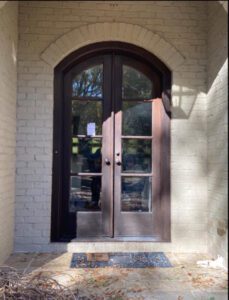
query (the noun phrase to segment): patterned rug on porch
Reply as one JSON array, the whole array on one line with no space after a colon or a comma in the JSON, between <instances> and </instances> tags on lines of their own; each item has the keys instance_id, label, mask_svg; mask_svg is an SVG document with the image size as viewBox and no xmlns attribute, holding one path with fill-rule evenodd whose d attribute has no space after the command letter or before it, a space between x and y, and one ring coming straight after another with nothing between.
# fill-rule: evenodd
<instances>
[{"instance_id":1,"label":"patterned rug on porch","mask_svg":"<svg viewBox=\"0 0 229 300\"><path fill-rule=\"evenodd\" d=\"M172 266L168 259L163 252L141 252L133 253L129 252L127 253L74 253L72 257L71 264L71 268L93 268L106 267L129 268L137 268L156 267L160 267L167 268Z\"/></svg>"}]
</instances>

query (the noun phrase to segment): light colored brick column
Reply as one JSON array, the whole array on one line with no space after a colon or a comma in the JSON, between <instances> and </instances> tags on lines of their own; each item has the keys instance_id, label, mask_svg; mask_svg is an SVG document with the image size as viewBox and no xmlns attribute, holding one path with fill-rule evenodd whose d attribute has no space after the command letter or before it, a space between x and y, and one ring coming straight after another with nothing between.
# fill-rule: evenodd
<instances>
[{"instance_id":1,"label":"light colored brick column","mask_svg":"<svg viewBox=\"0 0 229 300\"><path fill-rule=\"evenodd\" d=\"M0 1L0 264L10 255L13 250L14 230L15 191L15 163L16 131L16 102L17 80L17 51L18 29L17 25L18 7L18 3L13 1Z\"/></svg>"}]
</instances>

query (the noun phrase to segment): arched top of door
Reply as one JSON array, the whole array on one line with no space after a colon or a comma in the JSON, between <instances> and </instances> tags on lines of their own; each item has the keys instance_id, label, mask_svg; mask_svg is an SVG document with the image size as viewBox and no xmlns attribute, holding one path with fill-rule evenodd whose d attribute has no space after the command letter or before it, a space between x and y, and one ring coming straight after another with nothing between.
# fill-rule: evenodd
<instances>
[{"instance_id":1,"label":"arched top of door","mask_svg":"<svg viewBox=\"0 0 229 300\"><path fill-rule=\"evenodd\" d=\"M140 47L128 43L120 42L115 42L112 41L108 42L100 42L88 45L80 48L71 53L66 57L56 66L54 70L55 74L55 78L73 68L77 65L91 58L98 56L107 54L111 54L122 55L132 59L140 62L144 64L156 74L160 80L161 84L161 96L166 112L170 114L171 85L171 72L167 66L159 59L155 55L144 49Z\"/></svg>"}]
</instances>

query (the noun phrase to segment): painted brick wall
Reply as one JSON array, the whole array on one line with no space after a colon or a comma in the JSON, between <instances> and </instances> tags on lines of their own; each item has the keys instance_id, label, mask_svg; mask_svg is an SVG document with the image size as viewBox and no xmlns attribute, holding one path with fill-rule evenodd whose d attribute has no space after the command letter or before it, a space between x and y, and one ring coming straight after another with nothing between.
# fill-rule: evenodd
<instances>
[{"instance_id":1,"label":"painted brick wall","mask_svg":"<svg viewBox=\"0 0 229 300\"><path fill-rule=\"evenodd\" d=\"M208 83L207 106L207 110L208 162L208 240L208 245L209 251L215 258L218 255L225 257L225 265L227 265L227 256L228 216L227 212L228 194L227 187L228 177L227 158L228 154L227 150L228 138L228 63L227 59L228 53L228 33L227 24L228 20L227 5L227 1L220 1L220 3L211 0L208 5L209 22L208 23Z\"/></svg>"},{"instance_id":2,"label":"painted brick wall","mask_svg":"<svg viewBox=\"0 0 229 300\"><path fill-rule=\"evenodd\" d=\"M16 206L16 216L15 247L16 251L35 251L66 250L65 245L50 244L51 185L52 171L53 96L53 68L41 59L41 54L47 47L61 36L76 28L86 24L106 22L121 22L139 25L159 35L185 56L185 60L173 73L173 100L176 105L173 109L172 130L172 144L171 173L172 193L171 197L172 211L172 243L155 243L134 244L128 243L128 247L137 250L160 250L184 252L207 252L207 160L206 155L207 151L206 102L206 45L207 5L205 1L180 1L112 2L36 1L21 1L19 5L19 50L18 75L17 142ZM126 245L119 243L119 249L125 250ZM86 250L78 245L74 251Z\"/></svg>"},{"instance_id":3,"label":"painted brick wall","mask_svg":"<svg viewBox=\"0 0 229 300\"><path fill-rule=\"evenodd\" d=\"M2 263L13 250L14 217L15 183L15 162L16 128L16 102L17 76L16 72L17 34L17 21L18 11L16 2L12 2L2 1L0 4L0 263Z\"/></svg>"}]
</instances>

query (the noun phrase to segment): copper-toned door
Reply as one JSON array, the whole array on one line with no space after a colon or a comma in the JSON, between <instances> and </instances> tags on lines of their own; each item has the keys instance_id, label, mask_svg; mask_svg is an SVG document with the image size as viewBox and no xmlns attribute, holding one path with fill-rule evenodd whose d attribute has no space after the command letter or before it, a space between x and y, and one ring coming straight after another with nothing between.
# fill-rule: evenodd
<instances>
[{"instance_id":1,"label":"copper-toned door","mask_svg":"<svg viewBox=\"0 0 229 300\"><path fill-rule=\"evenodd\" d=\"M69 213L75 215L76 221L76 237L83 239L105 237L111 237L113 234L112 221L113 217L112 212L113 196L112 198L113 182L113 123L111 85L111 71L112 59L111 55L100 55L86 60L70 69L66 74L64 80L65 89L64 90L65 101L64 136L65 154L64 158L65 170L64 178L65 182L64 197L68 203L67 208Z\"/></svg>"},{"instance_id":2,"label":"copper-toned door","mask_svg":"<svg viewBox=\"0 0 229 300\"><path fill-rule=\"evenodd\" d=\"M57 240L68 240L74 238L82 240L144 240L163 240L162 235L165 231L167 218L165 204L166 199L163 195L166 185L163 179L167 175L161 170L167 170L168 160L165 153L166 147L165 131L168 118L161 98L163 83L163 77L158 70L136 55L127 55L128 50L116 49L111 50L104 48L97 54L90 55L81 58L80 54L76 64L73 59L64 66L59 66L64 70L55 82L57 103L55 115L55 123L59 130L55 129L54 134L54 176L54 186L58 189L53 192L53 205L56 209L52 223L58 225L53 229ZM54 201L59 201L57 206Z\"/></svg>"},{"instance_id":3,"label":"copper-toned door","mask_svg":"<svg viewBox=\"0 0 229 300\"><path fill-rule=\"evenodd\" d=\"M117 86L115 97L115 128L114 132L115 136L114 157L114 193L115 197L114 204L114 236L130 238L155 237L159 234L160 220L160 197L159 193L160 185L159 181L160 175L160 141L161 103L161 99L156 99L159 87L159 82L152 70L145 65L133 59L123 56L115 56L117 70L115 79Z\"/></svg>"}]
</instances>

